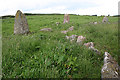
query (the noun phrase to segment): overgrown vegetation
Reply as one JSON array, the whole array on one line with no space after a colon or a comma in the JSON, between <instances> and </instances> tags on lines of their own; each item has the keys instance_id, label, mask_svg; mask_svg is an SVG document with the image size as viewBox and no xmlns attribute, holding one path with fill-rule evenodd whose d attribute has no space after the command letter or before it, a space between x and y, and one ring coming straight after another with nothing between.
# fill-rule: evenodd
<instances>
[{"instance_id":1,"label":"overgrown vegetation","mask_svg":"<svg viewBox=\"0 0 120 80\"><path fill-rule=\"evenodd\" d=\"M3 78L101 78L101 69L103 65L103 60L104 56L103 55L105 51L109 52L118 62L118 33L117 17L108 17L110 24L108 23L103 24L102 21L103 17L92 16L88 16L70 15L70 23L68 24L63 24L63 20L64 16L62 15L35 15L33 16L27 16L26 15L30 30L34 34L22 35L13 35L14 27L14 18L7 18L2 20L2 36L3 34L2 41L2 74ZM75 43L71 43L67 40L65 38L66 35L61 33L62 32L59 31L68 29L68 28L72 26L74 26L74 31L71 31L66 34L69 35L75 34L78 35L82 35L86 37L86 41L84 42L92 42L95 44L95 48L96 48L101 51L101 55L98 55L94 52L82 46ZM49 27L53 29L53 31L51 32L41 32L40 29L45 28L46 28ZM88 24L93 21L97 21L101 23L95 25L93 24ZM60 22L61 23L57 27L56 22Z\"/></svg>"}]
</instances>

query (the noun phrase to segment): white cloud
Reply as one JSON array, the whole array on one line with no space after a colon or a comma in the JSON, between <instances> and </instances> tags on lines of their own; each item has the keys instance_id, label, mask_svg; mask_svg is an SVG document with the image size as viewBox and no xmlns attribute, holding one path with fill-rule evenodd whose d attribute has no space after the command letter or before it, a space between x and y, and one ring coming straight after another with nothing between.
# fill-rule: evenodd
<instances>
[{"instance_id":1,"label":"white cloud","mask_svg":"<svg viewBox=\"0 0 120 80\"><path fill-rule=\"evenodd\" d=\"M95 14L100 15L106 15L111 14L109 15L114 15L118 14L118 1L120 0L1 0L0 3L1 3L0 8L0 16L7 15L15 15L16 11L19 10L23 11L23 13L72 13L74 14L89 15ZM89 3L95 5L97 6L88 6ZM69 8L73 7L74 9L74 10ZM81 8L81 4L85 6L83 6ZM86 8L83 8L84 7Z\"/></svg>"}]
</instances>

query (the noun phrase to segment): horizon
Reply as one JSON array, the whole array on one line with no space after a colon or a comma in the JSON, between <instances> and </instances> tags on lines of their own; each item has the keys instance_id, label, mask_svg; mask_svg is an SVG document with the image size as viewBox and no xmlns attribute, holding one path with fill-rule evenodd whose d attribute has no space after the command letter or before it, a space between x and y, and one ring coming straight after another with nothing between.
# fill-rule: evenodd
<instances>
[{"instance_id":1,"label":"horizon","mask_svg":"<svg viewBox=\"0 0 120 80\"><path fill-rule=\"evenodd\" d=\"M22 12L24 14L27 16L27 15L65 15L61 13L24 13ZM108 15L97 15L98 14L84 15L84 14L83 15L80 15L80 14L69 14L69 15L79 15L79 16L120 16L118 13L117 15L110 15L109 13ZM0 16L0 17L10 17L10 16L14 16L14 18L16 13L14 15L3 15L3 16ZM17 11L16 11L17 12Z\"/></svg>"}]
</instances>

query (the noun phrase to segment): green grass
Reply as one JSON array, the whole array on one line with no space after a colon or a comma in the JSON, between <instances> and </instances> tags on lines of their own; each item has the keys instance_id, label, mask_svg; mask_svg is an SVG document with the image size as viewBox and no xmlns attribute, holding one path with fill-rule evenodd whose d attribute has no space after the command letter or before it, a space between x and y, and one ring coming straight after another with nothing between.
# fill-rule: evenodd
<instances>
[{"instance_id":1,"label":"green grass","mask_svg":"<svg viewBox=\"0 0 120 80\"><path fill-rule=\"evenodd\" d=\"M107 24L103 24L101 23L96 25L90 24L88 23L94 21L102 22L102 17L88 16L84 16L70 15L70 23L68 24L63 24L62 25L64 16L62 15L36 15L34 16L27 16L26 15L29 26L31 32L34 32L34 34L24 35L13 35L14 25L14 18L10 18L4 19L2 21L2 36L3 34L2 43L2 69L3 67L2 74L3 78L101 78L101 69L103 65L103 60L104 56L103 55L105 51L108 51L118 62L118 33L117 22L117 18L113 17L108 17L110 24L106 23ZM66 34L69 35L75 34L78 35L82 35L86 37L86 41L84 42L92 42L95 44L95 48L96 48L102 52L101 55L97 55L94 51L89 50L83 46L76 44L75 42L71 43L67 40L65 38L66 35L61 33L61 30L65 30L72 26L74 26L74 31L71 31ZM53 31L51 32L40 32L40 29L45 28L49 27L53 29ZM57 27L56 22L60 22L61 24L60 23Z\"/></svg>"}]
</instances>

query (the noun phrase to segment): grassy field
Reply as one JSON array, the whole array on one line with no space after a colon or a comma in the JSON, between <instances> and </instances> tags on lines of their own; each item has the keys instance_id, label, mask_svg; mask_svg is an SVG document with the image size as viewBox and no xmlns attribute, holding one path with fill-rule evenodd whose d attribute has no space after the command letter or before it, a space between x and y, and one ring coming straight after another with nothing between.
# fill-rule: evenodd
<instances>
[{"instance_id":1,"label":"grassy field","mask_svg":"<svg viewBox=\"0 0 120 80\"><path fill-rule=\"evenodd\" d=\"M103 65L104 52L106 51L110 53L115 59L117 62L118 60L118 18L116 17L108 17L110 23L103 24L102 21L103 17L91 16L70 15L70 23L68 24L62 24L63 22L64 15L30 15L32 16L27 16L26 15L30 30L34 34L24 35L13 35L14 27L14 18L7 18L2 20L2 70L3 68L2 73L3 78L101 78L101 69ZM74 26L74 30L67 33L67 35L82 35L86 37L86 41L84 42L93 42L98 50L101 51L101 55L98 55L94 52L88 49L83 46L76 44L75 42L71 43L65 38L66 35L61 33L62 30L67 30L70 26ZM47 27L51 28L54 30L51 32L42 32L39 30L43 28L47 28ZM90 24L88 23L95 21L99 22L101 23L94 25L95 24ZM60 22L61 23L57 27L56 22Z\"/></svg>"}]
</instances>

